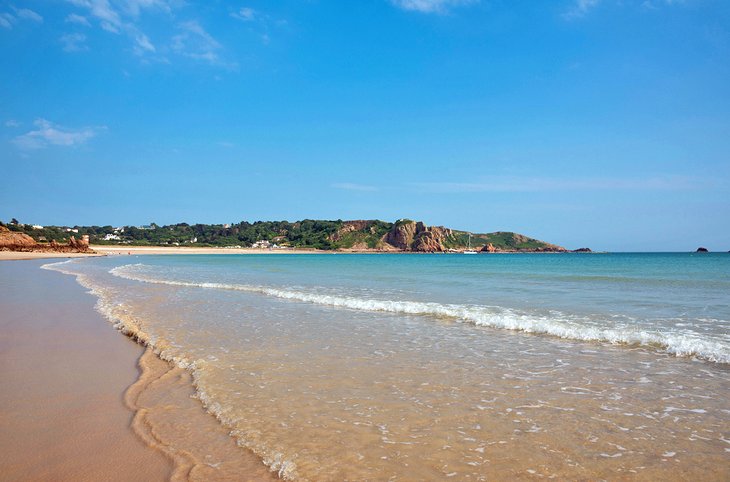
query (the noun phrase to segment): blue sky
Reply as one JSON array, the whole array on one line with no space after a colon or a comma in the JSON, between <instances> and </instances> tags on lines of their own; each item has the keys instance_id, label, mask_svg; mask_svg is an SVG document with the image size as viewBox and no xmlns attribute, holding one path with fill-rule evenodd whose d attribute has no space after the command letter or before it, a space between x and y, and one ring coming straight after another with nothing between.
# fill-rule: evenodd
<instances>
[{"instance_id":1,"label":"blue sky","mask_svg":"<svg viewBox=\"0 0 730 482\"><path fill-rule=\"evenodd\" d=\"M0 163L5 181L0 192L0 219L43 224L132 224L317 218L344 219L408 217L476 232L512 230L573 248L584 246L605 250L690 250L702 245L716 251L730 248L730 2L705 0L403 0L198 2L177 0L0 1Z\"/></svg>"}]
</instances>

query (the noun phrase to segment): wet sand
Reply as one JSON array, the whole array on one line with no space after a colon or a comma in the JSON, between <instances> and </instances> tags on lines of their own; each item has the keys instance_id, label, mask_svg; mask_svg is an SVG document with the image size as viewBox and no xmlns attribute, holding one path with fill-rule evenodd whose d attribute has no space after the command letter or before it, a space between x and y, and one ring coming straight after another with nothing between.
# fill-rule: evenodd
<instances>
[{"instance_id":1,"label":"wet sand","mask_svg":"<svg viewBox=\"0 0 730 482\"><path fill-rule=\"evenodd\" d=\"M2 480L62 480L85 481L112 480L167 480L173 465L165 455L146 446L130 429L133 414L124 404L123 392L138 378L137 361L143 351L141 347L117 332L94 309L95 298L83 291L71 277L38 268L44 261L24 261L15 263L0 263L0 420L0 472Z\"/></svg>"},{"instance_id":2,"label":"wet sand","mask_svg":"<svg viewBox=\"0 0 730 482\"><path fill-rule=\"evenodd\" d=\"M247 248L200 247L189 247L141 246L107 245L92 245L91 248L98 253L112 255L145 255L143 254L158 255L203 254L207 255L214 254L309 254L334 253L336 251L325 251L313 249L269 249Z\"/></svg>"},{"instance_id":3,"label":"wet sand","mask_svg":"<svg viewBox=\"0 0 730 482\"><path fill-rule=\"evenodd\" d=\"M72 253L50 252L36 251L38 252L7 251L0 251L0 260L27 260L40 259L63 258L72 258L85 257L102 256L106 254L98 253Z\"/></svg>"},{"instance_id":4,"label":"wet sand","mask_svg":"<svg viewBox=\"0 0 730 482\"><path fill-rule=\"evenodd\" d=\"M201 402L194 397L193 379L190 373L158 358L155 354L119 332L93 308L97 298L88 293L70 276L40 268L46 260L0 263L0 404L0 472L2 480L145 481L168 480L276 480L257 457L238 446L225 428L203 409Z\"/></svg>"}]
</instances>

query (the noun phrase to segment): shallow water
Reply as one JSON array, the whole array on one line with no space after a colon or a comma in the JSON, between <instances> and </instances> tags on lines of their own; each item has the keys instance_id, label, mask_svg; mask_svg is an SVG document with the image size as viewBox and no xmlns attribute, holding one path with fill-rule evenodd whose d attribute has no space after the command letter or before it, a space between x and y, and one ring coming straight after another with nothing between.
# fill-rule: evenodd
<instances>
[{"instance_id":1,"label":"shallow water","mask_svg":"<svg viewBox=\"0 0 730 482\"><path fill-rule=\"evenodd\" d=\"M722 480L730 476L730 256L722 254L609 254L605 255L459 255L151 256L77 260L52 267L78 275L100 298L100 310L169 359L192 370L199 398L232 432L239 444L252 450L283 478L318 480L418 480L451 477L461 480L514 477L607 478L637 474L640 478L693 477Z\"/></svg>"}]
</instances>

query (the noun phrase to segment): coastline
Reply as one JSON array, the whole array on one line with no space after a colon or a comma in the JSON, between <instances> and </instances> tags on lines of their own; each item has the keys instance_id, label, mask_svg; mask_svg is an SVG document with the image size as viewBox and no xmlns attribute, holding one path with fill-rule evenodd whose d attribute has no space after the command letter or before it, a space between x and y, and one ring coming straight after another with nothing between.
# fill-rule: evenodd
<instances>
[{"instance_id":1,"label":"coastline","mask_svg":"<svg viewBox=\"0 0 730 482\"><path fill-rule=\"evenodd\" d=\"M410 254L417 255L440 254L462 254L460 253L399 251L370 249L340 249L336 250L304 249L300 248L292 249L238 248L211 247L155 246L91 245L92 253L70 253L46 251L0 251L0 261L9 260L20 260L70 258L109 256L144 255L229 255L233 254L266 255L329 254ZM483 255L534 254L567 254L562 252L530 251L500 251L492 253L479 253ZM601 251L588 254L606 254Z\"/></svg>"}]
</instances>

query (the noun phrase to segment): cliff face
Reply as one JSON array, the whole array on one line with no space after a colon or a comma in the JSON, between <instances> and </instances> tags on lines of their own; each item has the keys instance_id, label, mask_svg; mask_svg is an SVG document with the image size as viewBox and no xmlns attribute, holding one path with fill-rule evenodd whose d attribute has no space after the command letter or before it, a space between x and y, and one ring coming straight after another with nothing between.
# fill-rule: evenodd
<instances>
[{"instance_id":1,"label":"cliff face","mask_svg":"<svg viewBox=\"0 0 730 482\"><path fill-rule=\"evenodd\" d=\"M383 238L384 242L392 246L397 249L404 250L410 250L414 238L416 233L416 227L417 223L409 220L407 221L400 221L394 224L391 230Z\"/></svg>"},{"instance_id":2,"label":"cliff face","mask_svg":"<svg viewBox=\"0 0 730 482\"><path fill-rule=\"evenodd\" d=\"M359 231L370 231L373 223L372 221L362 220L354 220L350 221L345 221L342 225L334 234L330 236L330 241L338 241L344 238L347 234Z\"/></svg>"},{"instance_id":3,"label":"cliff face","mask_svg":"<svg viewBox=\"0 0 730 482\"><path fill-rule=\"evenodd\" d=\"M408 220L402 220L395 223L390 231L383 237L383 241L397 249L405 251L424 252L441 252L446 251L444 243L452 234L451 230L443 227L429 227L421 222L416 222Z\"/></svg>"}]
</instances>

